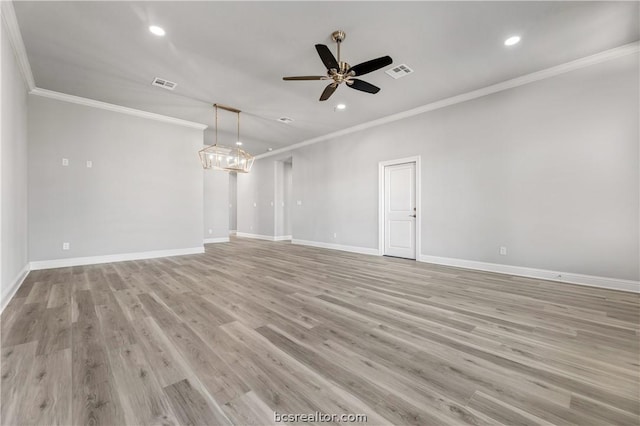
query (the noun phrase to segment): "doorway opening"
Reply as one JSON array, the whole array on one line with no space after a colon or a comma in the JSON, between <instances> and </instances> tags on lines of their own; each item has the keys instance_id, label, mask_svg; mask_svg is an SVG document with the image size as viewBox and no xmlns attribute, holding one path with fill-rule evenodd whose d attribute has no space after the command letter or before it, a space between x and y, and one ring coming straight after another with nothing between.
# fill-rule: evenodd
<instances>
[{"instance_id":1,"label":"doorway opening","mask_svg":"<svg viewBox=\"0 0 640 426\"><path fill-rule=\"evenodd\" d=\"M274 211L274 230L275 240L283 241L292 239L292 208L293 163L292 156L275 162L275 192L274 196L275 200Z\"/></svg>"},{"instance_id":2,"label":"doorway opening","mask_svg":"<svg viewBox=\"0 0 640 426\"><path fill-rule=\"evenodd\" d=\"M379 162L379 254L381 255L411 259L418 259L420 254L420 156L415 156L401 159Z\"/></svg>"}]
</instances>

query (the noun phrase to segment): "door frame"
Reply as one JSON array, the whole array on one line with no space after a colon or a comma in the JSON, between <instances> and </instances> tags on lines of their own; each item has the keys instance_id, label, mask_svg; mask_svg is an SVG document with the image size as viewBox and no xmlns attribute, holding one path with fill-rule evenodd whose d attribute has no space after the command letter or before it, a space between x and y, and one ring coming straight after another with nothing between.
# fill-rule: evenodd
<instances>
[{"instance_id":1,"label":"door frame","mask_svg":"<svg viewBox=\"0 0 640 426\"><path fill-rule=\"evenodd\" d=\"M378 253L380 256L384 255L385 229L385 195L384 191L385 183L385 167L414 162L416 166L415 182L416 222L415 230L416 254L416 261L420 260L421 252L421 219L422 215L421 202L421 155L392 160L382 161L379 162L379 173L378 196L379 205L378 220Z\"/></svg>"}]
</instances>

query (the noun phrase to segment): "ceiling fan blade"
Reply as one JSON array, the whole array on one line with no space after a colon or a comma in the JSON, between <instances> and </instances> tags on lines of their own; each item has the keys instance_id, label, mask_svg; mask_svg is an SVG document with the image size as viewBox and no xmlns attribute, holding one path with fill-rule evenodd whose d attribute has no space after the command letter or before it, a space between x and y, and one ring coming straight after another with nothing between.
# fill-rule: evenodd
<instances>
[{"instance_id":1,"label":"ceiling fan blade","mask_svg":"<svg viewBox=\"0 0 640 426\"><path fill-rule=\"evenodd\" d=\"M327 69L333 69L337 70L340 68L338 63L334 56L326 45L320 44L316 44L315 47L323 63Z\"/></svg>"},{"instance_id":2,"label":"ceiling fan blade","mask_svg":"<svg viewBox=\"0 0 640 426\"><path fill-rule=\"evenodd\" d=\"M352 79L347 81L347 85L352 88L361 91L373 94L379 93L380 88L365 81L357 79Z\"/></svg>"},{"instance_id":3,"label":"ceiling fan blade","mask_svg":"<svg viewBox=\"0 0 640 426\"><path fill-rule=\"evenodd\" d=\"M283 77L283 80L287 81L298 80L319 80L328 79L328 77L324 76L294 76L292 77Z\"/></svg>"},{"instance_id":4,"label":"ceiling fan blade","mask_svg":"<svg viewBox=\"0 0 640 426\"><path fill-rule=\"evenodd\" d=\"M338 84L334 83L330 83L324 90L319 100L324 101L328 99L335 91L338 86Z\"/></svg>"},{"instance_id":5,"label":"ceiling fan blade","mask_svg":"<svg viewBox=\"0 0 640 426\"><path fill-rule=\"evenodd\" d=\"M372 60L361 63L350 68L349 72L355 72L355 75L360 76L372 72L389 65L393 62L391 57L387 56L382 57L378 58Z\"/></svg>"}]
</instances>

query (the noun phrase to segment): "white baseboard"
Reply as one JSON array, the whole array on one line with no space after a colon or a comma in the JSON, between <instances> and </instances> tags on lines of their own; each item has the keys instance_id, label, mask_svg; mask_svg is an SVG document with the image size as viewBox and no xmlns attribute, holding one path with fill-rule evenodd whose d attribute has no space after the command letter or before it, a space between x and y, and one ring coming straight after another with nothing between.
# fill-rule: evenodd
<instances>
[{"instance_id":1,"label":"white baseboard","mask_svg":"<svg viewBox=\"0 0 640 426\"><path fill-rule=\"evenodd\" d=\"M363 254L374 255L379 256L379 252L377 248L367 248L354 246L350 246L330 243L311 241L306 240L292 239L292 244L302 245L323 248L343 251L356 253Z\"/></svg>"},{"instance_id":2,"label":"white baseboard","mask_svg":"<svg viewBox=\"0 0 640 426\"><path fill-rule=\"evenodd\" d=\"M219 237L217 238L208 238L204 239L204 244L219 243L225 242L229 242L230 241L229 237Z\"/></svg>"},{"instance_id":3,"label":"white baseboard","mask_svg":"<svg viewBox=\"0 0 640 426\"><path fill-rule=\"evenodd\" d=\"M24 281L30 271L30 266L28 262L24 267L18 274L12 282L8 287L7 291L2 294L0 314L3 311L13 297Z\"/></svg>"},{"instance_id":4,"label":"white baseboard","mask_svg":"<svg viewBox=\"0 0 640 426\"><path fill-rule=\"evenodd\" d=\"M425 255L421 255L419 261L423 262L456 267L470 269L500 273L510 275L520 276L568 283L639 293L640 291L640 282L636 281L610 278L547 270L516 266L475 261L461 259L440 257Z\"/></svg>"},{"instance_id":5,"label":"white baseboard","mask_svg":"<svg viewBox=\"0 0 640 426\"><path fill-rule=\"evenodd\" d=\"M271 236L258 234L254 234L241 232L236 232L236 236L238 237L258 239L270 241L280 241L291 240L292 236L291 235L281 236Z\"/></svg>"},{"instance_id":6,"label":"white baseboard","mask_svg":"<svg viewBox=\"0 0 640 426\"><path fill-rule=\"evenodd\" d=\"M237 234L237 230L229 230L229 235L235 235Z\"/></svg>"},{"instance_id":7,"label":"white baseboard","mask_svg":"<svg viewBox=\"0 0 640 426\"><path fill-rule=\"evenodd\" d=\"M38 261L34 261L30 262L30 270L36 270L97 264L146 259L204 253L204 246L199 247L187 248L180 249L165 250L131 253L108 255L61 259Z\"/></svg>"},{"instance_id":8,"label":"white baseboard","mask_svg":"<svg viewBox=\"0 0 640 426\"><path fill-rule=\"evenodd\" d=\"M276 237L266 235L247 233L241 232L237 232L236 235L237 237L248 238L258 239L271 241L275 241L274 238Z\"/></svg>"}]
</instances>

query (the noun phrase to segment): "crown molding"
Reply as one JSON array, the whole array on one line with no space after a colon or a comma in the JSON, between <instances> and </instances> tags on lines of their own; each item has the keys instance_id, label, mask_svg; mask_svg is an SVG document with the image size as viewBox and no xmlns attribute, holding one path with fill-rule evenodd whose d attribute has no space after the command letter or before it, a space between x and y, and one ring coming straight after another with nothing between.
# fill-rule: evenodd
<instances>
[{"instance_id":1,"label":"crown molding","mask_svg":"<svg viewBox=\"0 0 640 426\"><path fill-rule=\"evenodd\" d=\"M28 88L30 94L73 103L122 113L149 119L202 130L207 129L207 125L149 112L76 96L53 91L36 87L35 81L32 72L28 59L25 46L21 35L12 1L2 0L0 3L0 14L7 30L7 34L23 78Z\"/></svg>"},{"instance_id":2,"label":"crown molding","mask_svg":"<svg viewBox=\"0 0 640 426\"><path fill-rule=\"evenodd\" d=\"M12 1L0 1L0 14L5 25L7 32L8 38L13 49L20 71L29 91L35 89L35 82L28 59L25 46L21 35Z\"/></svg>"},{"instance_id":3,"label":"crown molding","mask_svg":"<svg viewBox=\"0 0 640 426\"><path fill-rule=\"evenodd\" d=\"M255 156L256 159L268 157L320 142L329 140L360 131L471 100L552 77L575 70L639 52L640 48L640 41L627 44L582 58L472 91L430 103L422 106L374 120L294 144ZM12 46L20 69L30 94L108 110L203 130L209 126L202 124L126 107L53 91L36 87L15 13L12 1L8 0L1 0L0 5L0 14L6 26L10 42Z\"/></svg>"},{"instance_id":4,"label":"crown molding","mask_svg":"<svg viewBox=\"0 0 640 426\"><path fill-rule=\"evenodd\" d=\"M108 103L91 99L35 87L29 94L72 103L121 113L149 119L197 129L202 130L207 129L207 125L167 116Z\"/></svg>"},{"instance_id":5,"label":"crown molding","mask_svg":"<svg viewBox=\"0 0 640 426\"><path fill-rule=\"evenodd\" d=\"M407 118L464 102L552 77L582 68L636 53L640 51L640 41L631 43L539 71L528 74L489 86L434 102L418 107L331 133L294 144L255 156L256 159L268 157L306 146L336 138L367 129Z\"/></svg>"}]
</instances>

